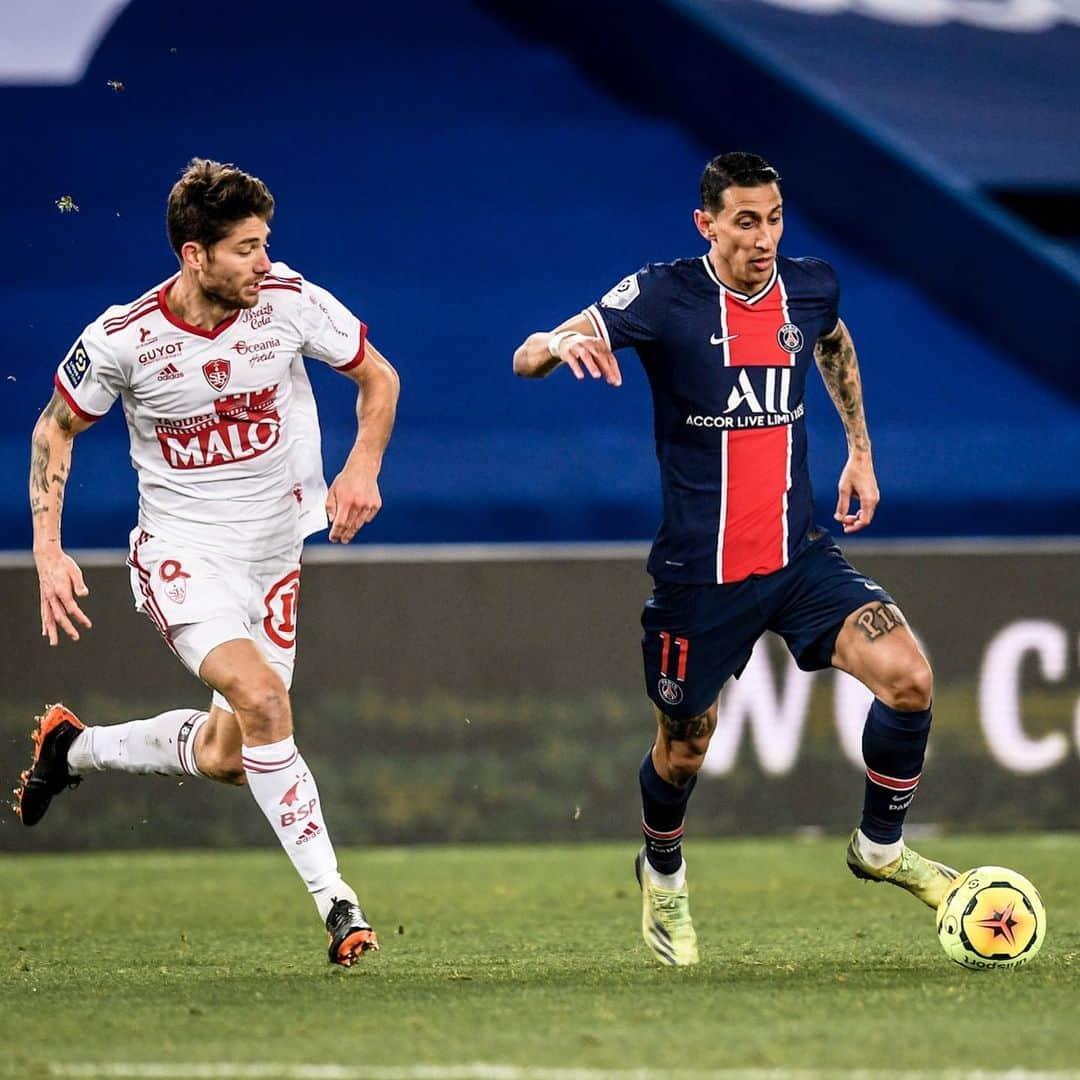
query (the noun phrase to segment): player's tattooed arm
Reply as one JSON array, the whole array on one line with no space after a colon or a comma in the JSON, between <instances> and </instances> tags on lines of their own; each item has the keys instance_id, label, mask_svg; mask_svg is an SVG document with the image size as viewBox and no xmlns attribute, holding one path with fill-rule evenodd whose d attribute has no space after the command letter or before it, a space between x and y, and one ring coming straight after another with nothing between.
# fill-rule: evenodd
<instances>
[{"instance_id":1,"label":"player's tattooed arm","mask_svg":"<svg viewBox=\"0 0 1080 1080\"><path fill-rule=\"evenodd\" d=\"M80 568L62 549L60 538L61 516L66 485L70 471L73 439L75 435L89 427L91 422L76 415L61 395L55 392L36 423L32 435L29 492L33 526L33 549L39 578L41 626L42 635L55 647L61 632L76 642L80 639L77 624L87 628L91 626L90 620L81 610L76 599L88 593Z\"/></svg>"},{"instance_id":2,"label":"player's tattooed arm","mask_svg":"<svg viewBox=\"0 0 1080 1080\"><path fill-rule=\"evenodd\" d=\"M55 392L36 423L32 437L29 489L31 508L35 526L35 544L59 545L59 525L66 485L70 471L72 442L74 436L88 427L89 423L76 415L61 395Z\"/></svg>"},{"instance_id":3,"label":"player's tattooed arm","mask_svg":"<svg viewBox=\"0 0 1080 1080\"><path fill-rule=\"evenodd\" d=\"M857 531L871 524L880 498L872 461L871 448L864 408L859 366L850 333L842 320L838 320L835 330L816 341L814 355L824 382L841 418L848 444L848 459L838 483L838 498L834 519L841 523L845 534ZM852 512L852 499L858 500L858 511Z\"/></svg>"},{"instance_id":4,"label":"player's tattooed arm","mask_svg":"<svg viewBox=\"0 0 1080 1080\"><path fill-rule=\"evenodd\" d=\"M819 339L814 348L815 359L827 389L841 417L851 452L870 452L870 442L864 408L860 373L855 349L850 333L842 320L838 320L836 328L829 334Z\"/></svg>"}]
</instances>

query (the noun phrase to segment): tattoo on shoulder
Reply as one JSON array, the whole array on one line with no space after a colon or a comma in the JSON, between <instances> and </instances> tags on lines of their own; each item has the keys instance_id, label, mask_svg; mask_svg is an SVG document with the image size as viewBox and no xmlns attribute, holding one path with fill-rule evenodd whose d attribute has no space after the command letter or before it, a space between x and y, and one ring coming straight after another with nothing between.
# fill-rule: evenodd
<instances>
[{"instance_id":1,"label":"tattoo on shoulder","mask_svg":"<svg viewBox=\"0 0 1080 1080\"><path fill-rule=\"evenodd\" d=\"M892 603L879 602L868 607L859 613L856 619L856 624L868 641L873 642L888 634L899 626L905 626L906 622L898 606Z\"/></svg>"},{"instance_id":2,"label":"tattoo on shoulder","mask_svg":"<svg viewBox=\"0 0 1080 1080\"><path fill-rule=\"evenodd\" d=\"M75 418L74 414L70 407L60 394L55 391L42 413L42 417L52 419L62 431L69 433L73 430Z\"/></svg>"}]
</instances>

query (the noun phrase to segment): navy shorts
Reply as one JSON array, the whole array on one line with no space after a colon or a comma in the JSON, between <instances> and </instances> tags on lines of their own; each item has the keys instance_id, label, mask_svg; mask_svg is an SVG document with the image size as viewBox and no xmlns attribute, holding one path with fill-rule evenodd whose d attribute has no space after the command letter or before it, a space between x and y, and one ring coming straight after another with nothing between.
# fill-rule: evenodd
<instances>
[{"instance_id":1,"label":"navy shorts","mask_svg":"<svg viewBox=\"0 0 1080 1080\"><path fill-rule=\"evenodd\" d=\"M743 671L757 641L768 630L782 636L801 670L814 671L830 667L836 639L848 614L873 601L894 602L886 590L851 566L828 534L815 530L812 541L788 566L767 575L756 575L731 584L681 584L658 581L642 612L644 673L648 697L666 714L683 719L699 715L712 706L725 682Z\"/></svg>"}]
</instances>

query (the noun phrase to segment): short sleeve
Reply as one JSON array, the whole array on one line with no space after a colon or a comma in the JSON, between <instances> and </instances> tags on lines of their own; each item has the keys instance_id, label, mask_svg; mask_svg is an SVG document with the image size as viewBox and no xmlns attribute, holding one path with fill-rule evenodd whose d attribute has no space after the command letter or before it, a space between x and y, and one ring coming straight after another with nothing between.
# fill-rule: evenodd
<instances>
[{"instance_id":1,"label":"short sleeve","mask_svg":"<svg viewBox=\"0 0 1080 1080\"><path fill-rule=\"evenodd\" d=\"M301 321L303 338L302 353L321 361L340 371L347 371L363 362L367 329L366 325L325 289L306 281L303 286Z\"/></svg>"},{"instance_id":2,"label":"short sleeve","mask_svg":"<svg viewBox=\"0 0 1080 1080\"><path fill-rule=\"evenodd\" d=\"M606 293L598 303L591 305L584 311L598 332L613 350L654 341L659 338L668 309L669 279L657 266L648 266L626 277Z\"/></svg>"},{"instance_id":3,"label":"short sleeve","mask_svg":"<svg viewBox=\"0 0 1080 1080\"><path fill-rule=\"evenodd\" d=\"M825 334L831 333L835 328L839 319L840 287L838 275L832 266L823 260L815 258L807 258L802 261L807 269L815 276L824 308L823 320L826 325Z\"/></svg>"},{"instance_id":4,"label":"short sleeve","mask_svg":"<svg viewBox=\"0 0 1080 1080\"><path fill-rule=\"evenodd\" d=\"M94 323L87 327L60 364L55 375L54 384L74 412L85 420L92 421L101 418L117 399L126 381L123 374L107 346L105 335L98 324Z\"/></svg>"}]
</instances>

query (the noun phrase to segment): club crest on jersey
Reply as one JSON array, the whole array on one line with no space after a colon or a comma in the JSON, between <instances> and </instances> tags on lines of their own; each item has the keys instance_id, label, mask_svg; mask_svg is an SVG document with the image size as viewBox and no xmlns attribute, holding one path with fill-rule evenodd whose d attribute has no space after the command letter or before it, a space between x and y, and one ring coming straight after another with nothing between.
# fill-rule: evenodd
<instances>
[{"instance_id":1,"label":"club crest on jersey","mask_svg":"<svg viewBox=\"0 0 1080 1080\"><path fill-rule=\"evenodd\" d=\"M600 302L601 306L617 310L624 310L641 294L636 274L627 277L603 296Z\"/></svg>"},{"instance_id":2,"label":"club crest on jersey","mask_svg":"<svg viewBox=\"0 0 1080 1080\"><path fill-rule=\"evenodd\" d=\"M777 334L777 341L781 348L790 353L796 353L802 350L804 344L804 340L801 330L794 323L788 322L781 326Z\"/></svg>"},{"instance_id":3,"label":"club crest on jersey","mask_svg":"<svg viewBox=\"0 0 1080 1080\"><path fill-rule=\"evenodd\" d=\"M229 381L231 370L231 365L228 359L217 358L206 362L202 367L203 374L211 387L216 391L221 391Z\"/></svg>"},{"instance_id":4,"label":"club crest on jersey","mask_svg":"<svg viewBox=\"0 0 1080 1080\"><path fill-rule=\"evenodd\" d=\"M174 559L165 559L159 567L159 575L164 583L164 592L171 601L177 604L183 604L186 599L186 581L191 575L183 570L180 562Z\"/></svg>"},{"instance_id":5,"label":"club crest on jersey","mask_svg":"<svg viewBox=\"0 0 1080 1080\"><path fill-rule=\"evenodd\" d=\"M658 680L657 686L659 695L664 702L670 705L676 705L682 702L683 698L683 691L678 682L669 678L663 677Z\"/></svg>"},{"instance_id":6,"label":"club crest on jersey","mask_svg":"<svg viewBox=\"0 0 1080 1080\"><path fill-rule=\"evenodd\" d=\"M90 368L90 358L80 338L63 364L64 371L73 389L78 386Z\"/></svg>"}]
</instances>

